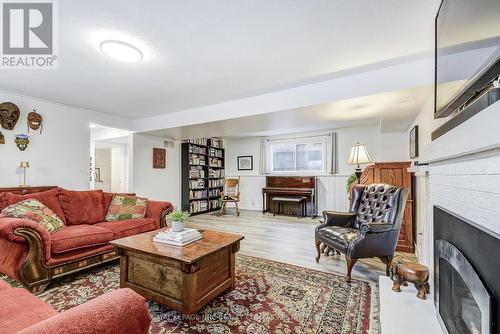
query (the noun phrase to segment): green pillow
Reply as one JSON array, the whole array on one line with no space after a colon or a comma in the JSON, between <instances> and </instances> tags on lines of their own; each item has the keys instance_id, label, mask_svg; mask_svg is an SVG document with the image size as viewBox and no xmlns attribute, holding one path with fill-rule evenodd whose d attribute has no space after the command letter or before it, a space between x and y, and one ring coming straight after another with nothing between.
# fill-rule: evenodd
<instances>
[{"instance_id":1,"label":"green pillow","mask_svg":"<svg viewBox=\"0 0 500 334\"><path fill-rule=\"evenodd\" d=\"M129 195L125 195L115 194L108 209L106 217L106 221L113 221L131 219L137 219L145 217L148 201L147 199Z\"/></svg>"},{"instance_id":2,"label":"green pillow","mask_svg":"<svg viewBox=\"0 0 500 334\"><path fill-rule=\"evenodd\" d=\"M32 198L31 199L27 199L11 205L2 210L0 216L5 217L26 219L34 221L43 226L50 234L64 227L64 225L62 221L54 212L39 201Z\"/></svg>"}]
</instances>

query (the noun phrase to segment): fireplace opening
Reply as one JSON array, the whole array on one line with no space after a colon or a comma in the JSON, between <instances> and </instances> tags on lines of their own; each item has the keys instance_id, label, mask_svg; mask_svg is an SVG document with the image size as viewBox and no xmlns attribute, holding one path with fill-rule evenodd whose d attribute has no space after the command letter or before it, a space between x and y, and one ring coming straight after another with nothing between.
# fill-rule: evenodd
<instances>
[{"instance_id":1,"label":"fireplace opening","mask_svg":"<svg viewBox=\"0 0 500 334\"><path fill-rule=\"evenodd\" d=\"M438 319L445 333L481 334L500 333L500 309L498 308L500 292L500 267L498 259L495 253L500 247L500 236L495 233L439 207L434 207L434 301L438 315Z\"/></svg>"},{"instance_id":2,"label":"fireplace opening","mask_svg":"<svg viewBox=\"0 0 500 334\"><path fill-rule=\"evenodd\" d=\"M481 311L470 290L458 272L446 260L440 259L440 288L439 311L446 327L449 333L478 334L482 333L481 326Z\"/></svg>"}]
</instances>

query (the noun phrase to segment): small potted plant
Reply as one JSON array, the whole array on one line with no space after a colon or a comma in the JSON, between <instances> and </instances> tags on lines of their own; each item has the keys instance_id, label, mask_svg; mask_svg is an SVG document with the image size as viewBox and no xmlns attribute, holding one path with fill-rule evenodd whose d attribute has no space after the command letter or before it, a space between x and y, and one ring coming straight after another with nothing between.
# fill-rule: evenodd
<instances>
[{"instance_id":1,"label":"small potted plant","mask_svg":"<svg viewBox=\"0 0 500 334\"><path fill-rule=\"evenodd\" d=\"M166 217L169 222L171 222L171 231L174 232L180 232L184 230L185 224L187 221L189 217L189 213L185 211L179 210L175 210Z\"/></svg>"},{"instance_id":2,"label":"small potted plant","mask_svg":"<svg viewBox=\"0 0 500 334\"><path fill-rule=\"evenodd\" d=\"M346 187L347 193L349 193L353 185L358 183L359 181L357 176L354 172L352 175L350 175L346 182Z\"/></svg>"}]
</instances>

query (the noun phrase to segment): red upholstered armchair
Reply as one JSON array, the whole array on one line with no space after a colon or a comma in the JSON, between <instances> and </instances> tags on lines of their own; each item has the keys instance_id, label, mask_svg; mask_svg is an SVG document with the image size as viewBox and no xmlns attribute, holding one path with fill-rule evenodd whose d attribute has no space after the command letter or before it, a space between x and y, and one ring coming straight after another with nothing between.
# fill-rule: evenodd
<instances>
[{"instance_id":1,"label":"red upholstered armchair","mask_svg":"<svg viewBox=\"0 0 500 334\"><path fill-rule=\"evenodd\" d=\"M148 309L145 303L145 299L130 289L120 289L104 295L61 313L56 312L53 308L24 289L14 288L0 280L0 333L5 334L64 334L78 334L82 333L93 334L132 333L137 334L148 333L151 319Z\"/></svg>"},{"instance_id":2,"label":"red upholstered armchair","mask_svg":"<svg viewBox=\"0 0 500 334\"><path fill-rule=\"evenodd\" d=\"M105 193L100 190L86 191L70 191L59 188L51 190L22 196L9 193L0 193L0 210L11 204L27 198L35 198L44 204L60 217L64 223L65 227L51 234L34 222L29 220L13 218L0 218L0 272L22 283L26 288L35 293L43 291L53 279L79 271L98 264L118 259L114 249L108 242L116 239L154 230L166 225L165 216L174 209L170 202L149 201L144 218L115 221L105 221L106 213L114 194Z\"/></svg>"}]
</instances>

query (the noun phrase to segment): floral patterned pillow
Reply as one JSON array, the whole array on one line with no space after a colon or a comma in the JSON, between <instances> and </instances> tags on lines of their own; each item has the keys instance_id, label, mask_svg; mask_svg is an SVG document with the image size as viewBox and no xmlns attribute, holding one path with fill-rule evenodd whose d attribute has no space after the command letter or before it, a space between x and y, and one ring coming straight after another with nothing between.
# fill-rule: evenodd
<instances>
[{"instance_id":1,"label":"floral patterned pillow","mask_svg":"<svg viewBox=\"0 0 500 334\"><path fill-rule=\"evenodd\" d=\"M143 218L145 217L148 201L147 199L129 195L125 195L115 194L113 197L106 216L106 221L112 221Z\"/></svg>"},{"instance_id":2,"label":"floral patterned pillow","mask_svg":"<svg viewBox=\"0 0 500 334\"><path fill-rule=\"evenodd\" d=\"M50 209L36 199L30 198L11 205L3 209L0 214L1 217L5 217L26 219L34 221L38 223L46 229L50 234L64 227L62 220Z\"/></svg>"}]
</instances>

